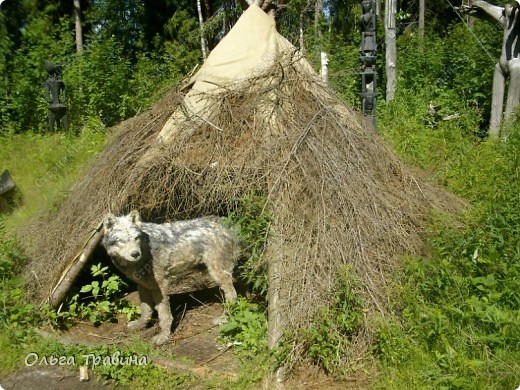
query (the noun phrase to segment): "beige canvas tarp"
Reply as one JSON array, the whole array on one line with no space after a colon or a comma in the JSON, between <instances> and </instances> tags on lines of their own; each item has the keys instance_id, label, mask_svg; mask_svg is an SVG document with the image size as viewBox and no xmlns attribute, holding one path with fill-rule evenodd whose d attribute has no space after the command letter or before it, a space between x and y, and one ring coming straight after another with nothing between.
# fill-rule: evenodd
<instances>
[{"instance_id":1,"label":"beige canvas tarp","mask_svg":"<svg viewBox=\"0 0 520 390\"><path fill-rule=\"evenodd\" d=\"M313 69L303 57L297 53L297 49L286 39L277 32L275 20L253 3L243 14L231 30L211 52L199 71L190 80L191 89L184 98L184 105L171 116L164 126L158 137L162 142L167 143L177 136L178 121L197 119L206 122L211 122L211 113L208 109L208 94L218 94L224 89L239 88L241 84L271 68L280 57L289 53L295 56L295 61L308 72L314 73Z\"/></svg>"}]
</instances>

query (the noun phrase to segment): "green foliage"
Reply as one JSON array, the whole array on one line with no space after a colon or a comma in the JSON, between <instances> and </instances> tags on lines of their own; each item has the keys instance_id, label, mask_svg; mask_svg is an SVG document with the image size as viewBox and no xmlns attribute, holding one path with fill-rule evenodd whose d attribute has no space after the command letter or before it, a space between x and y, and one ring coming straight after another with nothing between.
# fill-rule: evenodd
<instances>
[{"instance_id":1,"label":"green foliage","mask_svg":"<svg viewBox=\"0 0 520 390\"><path fill-rule=\"evenodd\" d=\"M309 356L315 364L319 365L328 373L338 376L344 375L348 366L349 349L352 339L361 328L363 321L363 301L359 292L360 286L360 281L351 271L349 267L345 267L337 272L335 284L330 293L330 305L321 309L314 317L311 325L302 335L307 345Z\"/></svg>"},{"instance_id":2,"label":"green foliage","mask_svg":"<svg viewBox=\"0 0 520 390\"><path fill-rule=\"evenodd\" d=\"M14 238L8 237L5 231L5 227L4 222L2 217L0 215L0 275L3 279L10 278L15 276L15 271L21 264L24 260L24 257L21 253L18 247Z\"/></svg>"},{"instance_id":3,"label":"green foliage","mask_svg":"<svg viewBox=\"0 0 520 390\"><path fill-rule=\"evenodd\" d=\"M473 208L468 210L458 224L444 215L434 215L428 231L431 253L430 259L409 259L396 284L395 307L396 318L379 326L374 351L386 368L385 372L397 383L414 383L412 377L427 376L433 387L460 388L506 388L515 386L520 369L517 362L520 339L518 306L519 302L520 219L518 211L520 205L519 162L520 143L518 125L513 126L507 142L479 141L471 130L476 125L460 127L460 123L438 123L433 128L419 122L417 114L407 115L414 107L402 105L398 98L395 108L385 108L402 110L400 116L393 112L394 124L385 125L385 133L403 156L435 173L439 181L472 203ZM407 101L415 103L422 97L417 95ZM388 378L383 386L392 388ZM403 121L401 128L395 122Z\"/></svg>"},{"instance_id":4,"label":"green foliage","mask_svg":"<svg viewBox=\"0 0 520 390\"><path fill-rule=\"evenodd\" d=\"M239 265L240 278L246 282L251 287L253 291L265 297L268 286L267 270L265 261L262 258L264 247L268 237L270 223L273 218L265 208L266 199L263 195L249 194L242 197L236 200L236 208L230 212L227 217L228 223L235 228L240 239L243 244L243 251L246 255L247 259Z\"/></svg>"},{"instance_id":5,"label":"green foliage","mask_svg":"<svg viewBox=\"0 0 520 390\"><path fill-rule=\"evenodd\" d=\"M256 303L250 302L241 297L235 302L227 305L227 310L229 313L229 320L219 328L223 341L233 346L244 355L252 358L262 353L265 353L267 349L267 337L266 339L267 327L266 308Z\"/></svg>"},{"instance_id":6,"label":"green foliage","mask_svg":"<svg viewBox=\"0 0 520 390\"><path fill-rule=\"evenodd\" d=\"M127 301L121 299L123 293L123 289L126 285L124 281L117 275L111 275L108 266L102 266L100 262L99 264L91 266L91 273L93 280L88 284L82 286L79 292L67 299L66 306L66 310L55 312L51 309L47 311L47 317L53 325L60 326L71 326L78 319L85 319L95 324L99 324L103 322L115 321L118 314L122 313L126 314L129 320L139 313L139 308Z\"/></svg>"},{"instance_id":7,"label":"green foliage","mask_svg":"<svg viewBox=\"0 0 520 390\"><path fill-rule=\"evenodd\" d=\"M38 313L33 305L27 302L22 278L18 277L18 272L25 258L21 253L14 239L6 235L3 221L0 216L0 328L2 332L19 341L23 340L27 335L27 328L39 321Z\"/></svg>"},{"instance_id":8,"label":"green foliage","mask_svg":"<svg viewBox=\"0 0 520 390\"><path fill-rule=\"evenodd\" d=\"M122 44L114 38L102 40L94 40L90 42L82 53L70 57L71 61L64 68L64 78L69 96L70 114L75 123L85 122L85 113L89 117L101 118L104 125L112 126L129 117L148 108L155 100L163 87L173 83L190 70L198 59L187 47L174 42L164 42L160 39L156 40L157 47L155 51L138 53L135 60L130 60L124 51Z\"/></svg>"},{"instance_id":9,"label":"green foliage","mask_svg":"<svg viewBox=\"0 0 520 390\"><path fill-rule=\"evenodd\" d=\"M169 22L165 24L163 36L157 35L144 43L140 23L145 21L143 7L128 3L103 1L89 4L83 16L89 19L84 25L85 49L80 54L75 51L74 41L73 14L65 16L59 5L50 5L42 9L24 4L27 11L21 20L8 19L13 10L7 10L8 17L4 17L4 6L0 15L0 68L2 72L0 102L0 132L5 133L32 131L47 132L48 104L44 97L43 85L47 77L44 67L44 61L62 62L64 66L64 80L66 85L68 113L72 131L76 131L88 121L88 117L101 118L104 125L111 126L149 107L163 87L174 82L191 70L200 59L200 49L197 42L197 21L185 10L176 11ZM153 30L162 30L162 26L146 26L147 33ZM17 35L13 30L22 31ZM126 17L121 20L122 13Z\"/></svg>"},{"instance_id":10,"label":"green foliage","mask_svg":"<svg viewBox=\"0 0 520 390\"><path fill-rule=\"evenodd\" d=\"M329 53L329 83L334 90L338 92L343 101L352 106L356 107L360 105L359 90L359 50L358 45L349 44L341 45L334 44L340 38L336 37L332 37L329 42L330 48Z\"/></svg>"},{"instance_id":11,"label":"green foliage","mask_svg":"<svg viewBox=\"0 0 520 390\"><path fill-rule=\"evenodd\" d=\"M399 48L398 85L397 92L398 98L406 100L405 104L416 106L420 103L422 120L433 129L442 121L438 118L428 117L428 104L431 100L434 105L442 107L439 113L440 117L456 114L463 117L456 122L462 121L475 134L481 136L485 135L480 128L467 120L474 117L481 126L486 126L489 118L492 86L492 77L495 63L499 56L502 36L492 23L475 21L475 28L470 31L464 24L454 23L446 31L444 36L432 31L426 33L423 42L415 32L407 32L399 37L398 42ZM410 118L401 114L401 118Z\"/></svg>"},{"instance_id":12,"label":"green foliage","mask_svg":"<svg viewBox=\"0 0 520 390\"><path fill-rule=\"evenodd\" d=\"M18 132L30 128L34 130L44 131L47 125L47 102L44 96L43 84L47 77L44 67L44 62L49 59L53 61L63 61L68 49L72 43L72 35L67 20L63 19L56 25L44 12L37 18L32 19L24 26L21 44L17 46L11 56L4 56L4 66L7 70L3 75L5 89L0 98L2 118L0 122L0 131L7 129ZM3 42L6 47L10 45L8 38L4 37Z\"/></svg>"},{"instance_id":13,"label":"green foliage","mask_svg":"<svg viewBox=\"0 0 520 390\"><path fill-rule=\"evenodd\" d=\"M86 113L87 115L101 118L104 124L110 126L115 124L125 117L126 108L123 102L123 96L127 90L128 81L131 77L130 64L124 55L123 48L115 39L111 38L102 41L95 40L89 43L83 52L70 57L73 60L64 67L64 79L69 97L70 115L75 122Z\"/></svg>"}]
</instances>

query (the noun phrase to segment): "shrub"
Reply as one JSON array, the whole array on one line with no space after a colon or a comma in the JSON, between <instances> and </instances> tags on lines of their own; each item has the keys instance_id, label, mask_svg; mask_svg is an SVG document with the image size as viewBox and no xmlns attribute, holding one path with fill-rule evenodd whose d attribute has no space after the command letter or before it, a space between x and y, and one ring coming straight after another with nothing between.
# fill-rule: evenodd
<instances>
[{"instance_id":1,"label":"shrub","mask_svg":"<svg viewBox=\"0 0 520 390\"><path fill-rule=\"evenodd\" d=\"M469 210L460 223L454 224L452 219L439 215L434 216L428 232L432 255L427 259L408 259L396 285L394 298L396 319L393 327L383 323L378 329L375 352L386 365L396 368L405 375L428 375L428 380L436 386L459 388L504 388L517 386L515 377L520 370L516 362L520 345L520 332L518 326L518 304L520 300L520 247L518 239L520 235L520 218L518 211L520 206L519 165L519 132L514 128L507 143L490 142L459 144L463 152L456 156L451 152L447 154L442 172L433 167L440 177L447 177L445 183L473 202L474 208ZM392 348L405 351L400 357L391 352ZM420 356L429 358L421 365L415 361ZM397 342L396 335L400 335L405 344ZM414 339L413 348L406 341Z\"/></svg>"}]
</instances>

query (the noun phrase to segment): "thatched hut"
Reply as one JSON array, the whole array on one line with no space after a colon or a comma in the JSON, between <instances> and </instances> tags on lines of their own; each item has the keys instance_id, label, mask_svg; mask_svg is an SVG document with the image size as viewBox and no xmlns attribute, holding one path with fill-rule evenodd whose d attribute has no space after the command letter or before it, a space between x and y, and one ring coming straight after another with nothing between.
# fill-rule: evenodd
<instances>
[{"instance_id":1,"label":"thatched hut","mask_svg":"<svg viewBox=\"0 0 520 390\"><path fill-rule=\"evenodd\" d=\"M317 309L328 306L327 293L333 284L336 271L343 265L349 265L362 281L362 293L369 310L385 312L388 300L386 279L404 253L419 254L423 245L421 234L431 209L450 210L453 198L421 179L402 164L386 144L356 111L342 103L314 72L298 51L276 31L274 20L253 4L212 52L203 66L190 80L188 91L172 90L148 111L117 125L107 146L72 188L68 197L57 212L40 217L25 234L31 260L28 269L32 281L28 287L35 300L49 300L56 307L64 296L60 286L72 284L77 273L72 271L88 261L88 254L100 239L99 224L106 212L122 213L136 207L149 220L160 221L223 213L233 207L233 199L251 193L261 193L265 199L264 210L273 216L262 260L269 270L269 328L270 346L275 344L285 329L306 328Z\"/></svg>"}]
</instances>

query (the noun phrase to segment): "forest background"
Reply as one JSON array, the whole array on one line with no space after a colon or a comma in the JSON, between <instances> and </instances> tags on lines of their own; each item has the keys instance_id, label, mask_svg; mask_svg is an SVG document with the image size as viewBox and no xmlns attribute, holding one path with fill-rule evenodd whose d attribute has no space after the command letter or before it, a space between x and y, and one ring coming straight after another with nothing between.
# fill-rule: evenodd
<instances>
[{"instance_id":1,"label":"forest background","mask_svg":"<svg viewBox=\"0 0 520 390\"><path fill-rule=\"evenodd\" d=\"M426 258L403 258L403 268L394 276L393 315L375 326L370 369L358 362L351 369L369 370L370 384L380 388L516 388L520 383L520 212L520 140L517 121L510 127L508 140L488 140L487 131L489 120L493 68L500 55L502 31L498 25L460 15L452 8L462 4L448 0L426 1L424 35L418 30L419 0L402 0L397 3L397 86L393 101L385 101L384 32L381 15L378 22L378 132L391 144L403 160L427 170L436 182L468 201L471 209L456 223L444 216L434 215L426 236L431 251ZM17 350L11 340L27 340L27 327L37 320L19 290L16 277L17 262L23 259L9 233L40 209L55 207L83 164L103 146L106 129L145 110L167 89L194 70L202 61L201 36L210 51L226 33L247 5L235 1L139 0L6 0L0 7L0 169L9 168L17 181L21 207L0 216L0 271L2 275L2 350ZM281 33L303 51L318 71L321 51L329 56L329 84L347 104L360 107L360 1L340 0L290 0L276 22ZM48 105L44 95L45 61L62 62L71 129L50 134L47 127ZM340 378L345 372L334 365L337 324L324 322L320 340L311 340L317 347L310 351L312 361ZM82 33L81 48L76 41L75 10L80 10ZM18 365L14 360L1 368L6 373Z\"/></svg>"}]
</instances>

